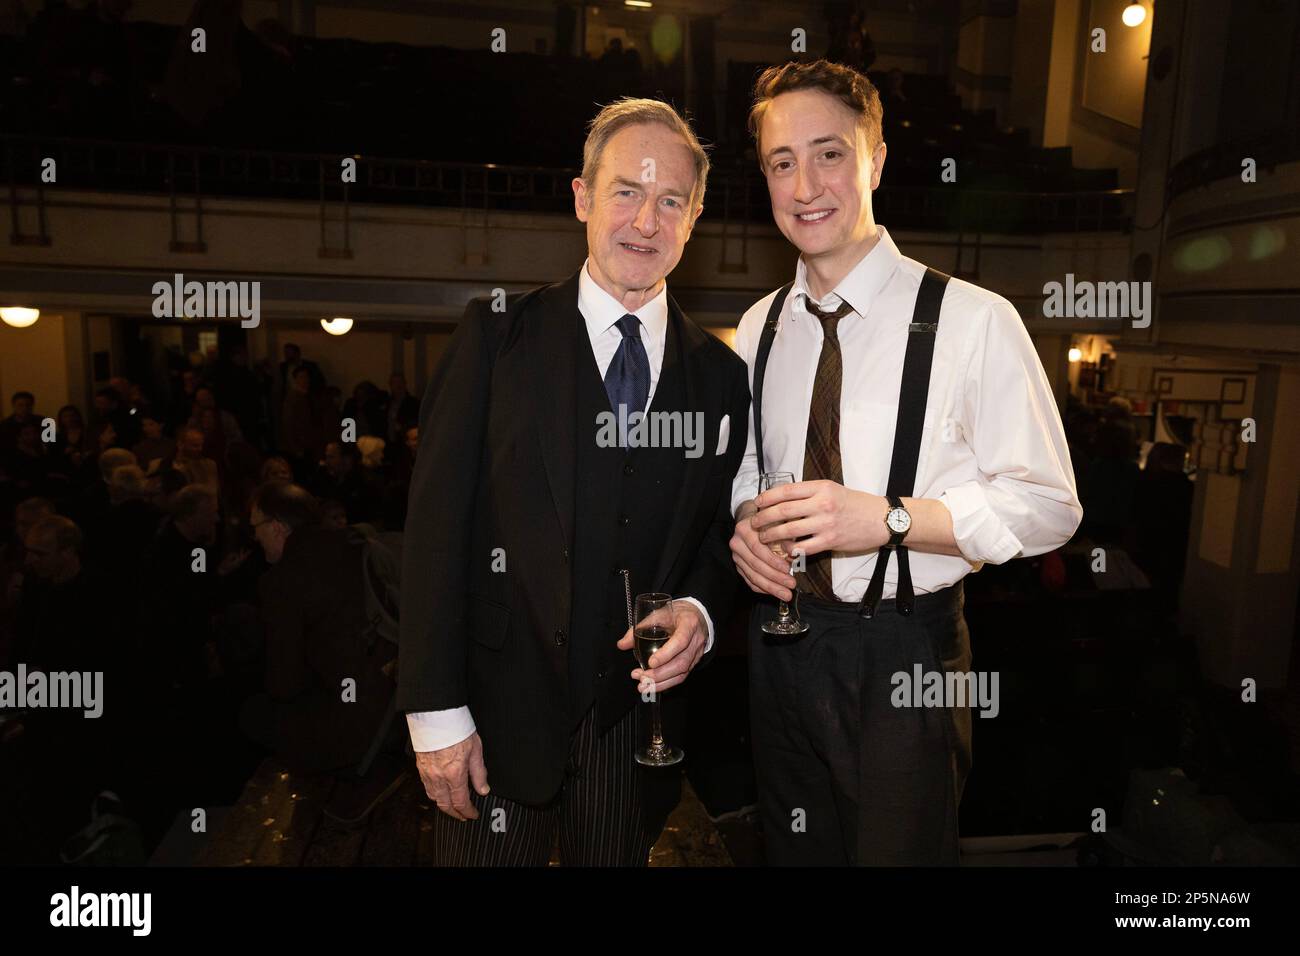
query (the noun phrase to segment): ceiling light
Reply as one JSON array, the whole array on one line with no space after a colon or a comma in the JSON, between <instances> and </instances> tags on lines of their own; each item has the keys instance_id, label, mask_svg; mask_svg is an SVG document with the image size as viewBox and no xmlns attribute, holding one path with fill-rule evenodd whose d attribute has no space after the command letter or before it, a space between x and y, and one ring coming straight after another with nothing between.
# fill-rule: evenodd
<instances>
[{"instance_id":1,"label":"ceiling light","mask_svg":"<svg viewBox=\"0 0 1300 956\"><path fill-rule=\"evenodd\" d=\"M40 309L13 306L0 308L0 319L6 324L15 328L25 328L34 324L40 316Z\"/></svg>"}]
</instances>

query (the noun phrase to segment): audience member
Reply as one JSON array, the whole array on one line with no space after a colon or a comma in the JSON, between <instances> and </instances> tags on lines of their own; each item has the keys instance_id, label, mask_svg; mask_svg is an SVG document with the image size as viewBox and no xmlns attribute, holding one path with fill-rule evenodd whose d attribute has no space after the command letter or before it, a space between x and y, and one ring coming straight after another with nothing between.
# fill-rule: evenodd
<instances>
[{"instance_id":1,"label":"audience member","mask_svg":"<svg viewBox=\"0 0 1300 956\"><path fill-rule=\"evenodd\" d=\"M339 435L339 414L323 391L312 387L310 369L300 365L293 372L293 387L285 397L281 421L281 449L290 460L297 475L307 475L314 464L323 456L326 444Z\"/></svg>"},{"instance_id":2,"label":"audience member","mask_svg":"<svg viewBox=\"0 0 1300 956\"><path fill-rule=\"evenodd\" d=\"M68 502L68 511L84 533L96 540L100 539L112 504L109 491L109 483L114 469L124 465L136 465L137 461L132 453L124 448L110 447L100 452L95 460L98 473L97 480L81 489L73 499Z\"/></svg>"},{"instance_id":3,"label":"audience member","mask_svg":"<svg viewBox=\"0 0 1300 956\"><path fill-rule=\"evenodd\" d=\"M405 431L419 423L419 400L407 390L405 377L400 374L395 374L390 377L386 429L383 435L391 451L401 445Z\"/></svg>"},{"instance_id":4,"label":"audience member","mask_svg":"<svg viewBox=\"0 0 1300 956\"><path fill-rule=\"evenodd\" d=\"M6 454L16 446L19 430L26 423L32 421L39 422L40 418L34 411L35 399L33 393L24 390L15 392L11 399L12 412L9 416L0 421L0 455Z\"/></svg>"},{"instance_id":5,"label":"audience member","mask_svg":"<svg viewBox=\"0 0 1300 956\"><path fill-rule=\"evenodd\" d=\"M394 646L377 640L367 647L360 545L343 532L320 527L318 502L300 485L273 481L257 490L252 509L252 525L270 568L262 580L261 605L266 632L266 691L248 702L241 721L246 731L292 766L307 771L346 770L357 766L379 731L395 687L384 668L394 658Z\"/></svg>"},{"instance_id":6,"label":"audience member","mask_svg":"<svg viewBox=\"0 0 1300 956\"><path fill-rule=\"evenodd\" d=\"M1183 446L1169 443L1156 443L1148 451L1144 468L1135 489L1134 510L1136 541L1134 557L1147 575L1160 600L1162 612L1171 613L1176 610L1183 576L1190 526L1194 486L1185 472L1186 450Z\"/></svg>"},{"instance_id":7,"label":"audience member","mask_svg":"<svg viewBox=\"0 0 1300 956\"><path fill-rule=\"evenodd\" d=\"M106 671L110 662L121 659L123 647L115 646L114 629L118 620L112 612L112 600L97 577L83 564L84 537L78 525L62 515L48 515L36 521L24 539L25 562L19 607L15 659L42 671Z\"/></svg>"},{"instance_id":8,"label":"audience member","mask_svg":"<svg viewBox=\"0 0 1300 956\"><path fill-rule=\"evenodd\" d=\"M3 466L19 497L43 494L47 491L47 477L52 460L40 436L41 429L38 421L33 415L16 426L14 447L2 456Z\"/></svg>"},{"instance_id":9,"label":"audience member","mask_svg":"<svg viewBox=\"0 0 1300 956\"><path fill-rule=\"evenodd\" d=\"M56 514L53 502L46 498L32 497L19 502L15 507L13 532L0 548L0 669L10 669L17 659L13 658L17 610L22 591L23 575L26 559L25 539L35 524L43 518Z\"/></svg>"},{"instance_id":10,"label":"audience member","mask_svg":"<svg viewBox=\"0 0 1300 956\"><path fill-rule=\"evenodd\" d=\"M332 440L326 447L322 466L318 471L313 490L318 498L339 500L346 508L349 523L368 522L378 520L382 493L378 478L362 466L357 445Z\"/></svg>"},{"instance_id":11,"label":"audience member","mask_svg":"<svg viewBox=\"0 0 1300 956\"><path fill-rule=\"evenodd\" d=\"M125 448L133 446L140 436L139 424L124 405L122 399L116 389L106 386L96 392L94 400L97 416L97 424L103 425L112 424L115 436L114 443Z\"/></svg>"},{"instance_id":12,"label":"audience member","mask_svg":"<svg viewBox=\"0 0 1300 956\"><path fill-rule=\"evenodd\" d=\"M276 455L267 458L262 464L259 475L261 484L271 480L277 480L292 481L293 477L292 470L287 459L282 456Z\"/></svg>"},{"instance_id":13,"label":"audience member","mask_svg":"<svg viewBox=\"0 0 1300 956\"><path fill-rule=\"evenodd\" d=\"M95 472L95 460L99 447L95 435L85 427L83 416L77 406L69 404L59 409L56 421L56 439L52 454L51 471L60 475L75 487L83 487L93 479Z\"/></svg>"},{"instance_id":14,"label":"audience member","mask_svg":"<svg viewBox=\"0 0 1300 956\"><path fill-rule=\"evenodd\" d=\"M139 572L162 519L162 513L152 501L144 472L138 465L126 464L114 468L108 483L111 506L104 524L102 540L97 546L92 540L89 550L93 557L102 549L110 564L121 574L134 575Z\"/></svg>"},{"instance_id":15,"label":"audience member","mask_svg":"<svg viewBox=\"0 0 1300 956\"><path fill-rule=\"evenodd\" d=\"M204 455L205 436L202 430L193 426L187 426L179 432L174 456L163 464L163 493L169 495L182 485L199 484L208 488L215 496L220 493L219 473L217 463Z\"/></svg>"},{"instance_id":16,"label":"audience member","mask_svg":"<svg viewBox=\"0 0 1300 956\"><path fill-rule=\"evenodd\" d=\"M341 413L343 419L351 418L356 424L356 436L375 436L381 438L386 434L388 396L384 393L372 382L367 380L359 383L354 389L352 397L344 403Z\"/></svg>"},{"instance_id":17,"label":"audience member","mask_svg":"<svg viewBox=\"0 0 1300 956\"><path fill-rule=\"evenodd\" d=\"M135 445L132 450L147 476L152 477L156 476L164 462L174 456L176 449L176 441L163 434L164 422L152 413L146 413L141 418L142 438Z\"/></svg>"},{"instance_id":18,"label":"audience member","mask_svg":"<svg viewBox=\"0 0 1300 956\"><path fill-rule=\"evenodd\" d=\"M319 501L321 527L330 530L345 530L348 526L348 519L346 509L341 501L330 499L323 499Z\"/></svg>"},{"instance_id":19,"label":"audience member","mask_svg":"<svg viewBox=\"0 0 1300 956\"><path fill-rule=\"evenodd\" d=\"M186 368L181 371L177 379L178 386L174 392L167 418L167 425L174 430L186 424L191 419L196 394L201 384L199 373L193 368Z\"/></svg>"},{"instance_id":20,"label":"audience member","mask_svg":"<svg viewBox=\"0 0 1300 956\"><path fill-rule=\"evenodd\" d=\"M294 343L286 343L283 347L283 360L279 365L280 386L282 391L287 391L292 385L294 373L300 368L306 368L311 376L310 383L312 388L320 388L324 386L325 382L317 364L302 357L301 347Z\"/></svg>"}]
</instances>

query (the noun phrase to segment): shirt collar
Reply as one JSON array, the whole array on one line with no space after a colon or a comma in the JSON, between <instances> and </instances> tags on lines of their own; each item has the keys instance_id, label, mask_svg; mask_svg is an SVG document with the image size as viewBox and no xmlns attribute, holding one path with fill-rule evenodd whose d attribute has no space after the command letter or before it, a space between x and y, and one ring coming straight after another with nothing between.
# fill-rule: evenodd
<instances>
[{"instance_id":1,"label":"shirt collar","mask_svg":"<svg viewBox=\"0 0 1300 956\"><path fill-rule=\"evenodd\" d=\"M593 339L609 331L627 311L622 304L597 284L588 272L589 258L583 265L579 279L579 309L585 321L589 336ZM659 293L634 313L640 321L642 340L648 354L651 348L664 340L668 320L667 289L666 281Z\"/></svg>"},{"instance_id":2,"label":"shirt collar","mask_svg":"<svg viewBox=\"0 0 1300 956\"><path fill-rule=\"evenodd\" d=\"M794 284L791 289L792 315L807 315L805 295L822 311L835 310L845 299L851 304L855 313L862 317L868 313L874 300L893 273L902 257L900 252L884 226L876 225L881 236L872 248L837 285L833 291L819 301L811 296L808 288L807 267L802 255L798 260Z\"/></svg>"}]
</instances>

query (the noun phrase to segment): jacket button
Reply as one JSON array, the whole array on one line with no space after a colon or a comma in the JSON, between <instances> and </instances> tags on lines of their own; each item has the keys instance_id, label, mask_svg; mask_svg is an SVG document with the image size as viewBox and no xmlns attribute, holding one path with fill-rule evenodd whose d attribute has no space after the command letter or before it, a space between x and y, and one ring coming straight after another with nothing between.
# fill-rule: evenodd
<instances>
[{"instance_id":1,"label":"jacket button","mask_svg":"<svg viewBox=\"0 0 1300 956\"><path fill-rule=\"evenodd\" d=\"M634 473L634 467L630 464L626 464L623 470L624 476L632 476Z\"/></svg>"},{"instance_id":2,"label":"jacket button","mask_svg":"<svg viewBox=\"0 0 1300 956\"><path fill-rule=\"evenodd\" d=\"M604 679L606 675L607 671L603 669L598 671L597 676L598 679Z\"/></svg>"},{"instance_id":3,"label":"jacket button","mask_svg":"<svg viewBox=\"0 0 1300 956\"><path fill-rule=\"evenodd\" d=\"M619 517L619 524L622 526L627 526L630 522L630 517L624 515Z\"/></svg>"},{"instance_id":4,"label":"jacket button","mask_svg":"<svg viewBox=\"0 0 1300 956\"><path fill-rule=\"evenodd\" d=\"M567 635L563 629L557 629L554 638L556 646L564 646L567 641Z\"/></svg>"},{"instance_id":5,"label":"jacket button","mask_svg":"<svg viewBox=\"0 0 1300 956\"><path fill-rule=\"evenodd\" d=\"M562 562L567 563L569 559L569 550L566 548L562 550Z\"/></svg>"}]
</instances>

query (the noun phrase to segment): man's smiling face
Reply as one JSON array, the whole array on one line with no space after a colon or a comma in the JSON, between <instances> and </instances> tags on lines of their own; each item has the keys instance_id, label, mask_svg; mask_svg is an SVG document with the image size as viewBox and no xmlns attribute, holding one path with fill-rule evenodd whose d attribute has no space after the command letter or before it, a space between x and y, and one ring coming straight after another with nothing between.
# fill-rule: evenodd
<instances>
[{"instance_id":1,"label":"man's smiling face","mask_svg":"<svg viewBox=\"0 0 1300 956\"><path fill-rule=\"evenodd\" d=\"M586 184L580 177L573 181L576 217L586 224L592 278L622 301L627 290L653 290L678 263L699 211L689 208L695 183L695 167L690 149L682 136L660 123L639 123L624 127L612 136L602 152L594 182Z\"/></svg>"},{"instance_id":2,"label":"man's smiling face","mask_svg":"<svg viewBox=\"0 0 1300 956\"><path fill-rule=\"evenodd\" d=\"M782 233L807 257L830 255L858 244L873 232L871 191L878 186L886 152L883 142L872 151L856 114L834 96L819 89L802 89L779 94L767 104L761 120L760 157L769 189L774 218Z\"/></svg>"}]
</instances>

